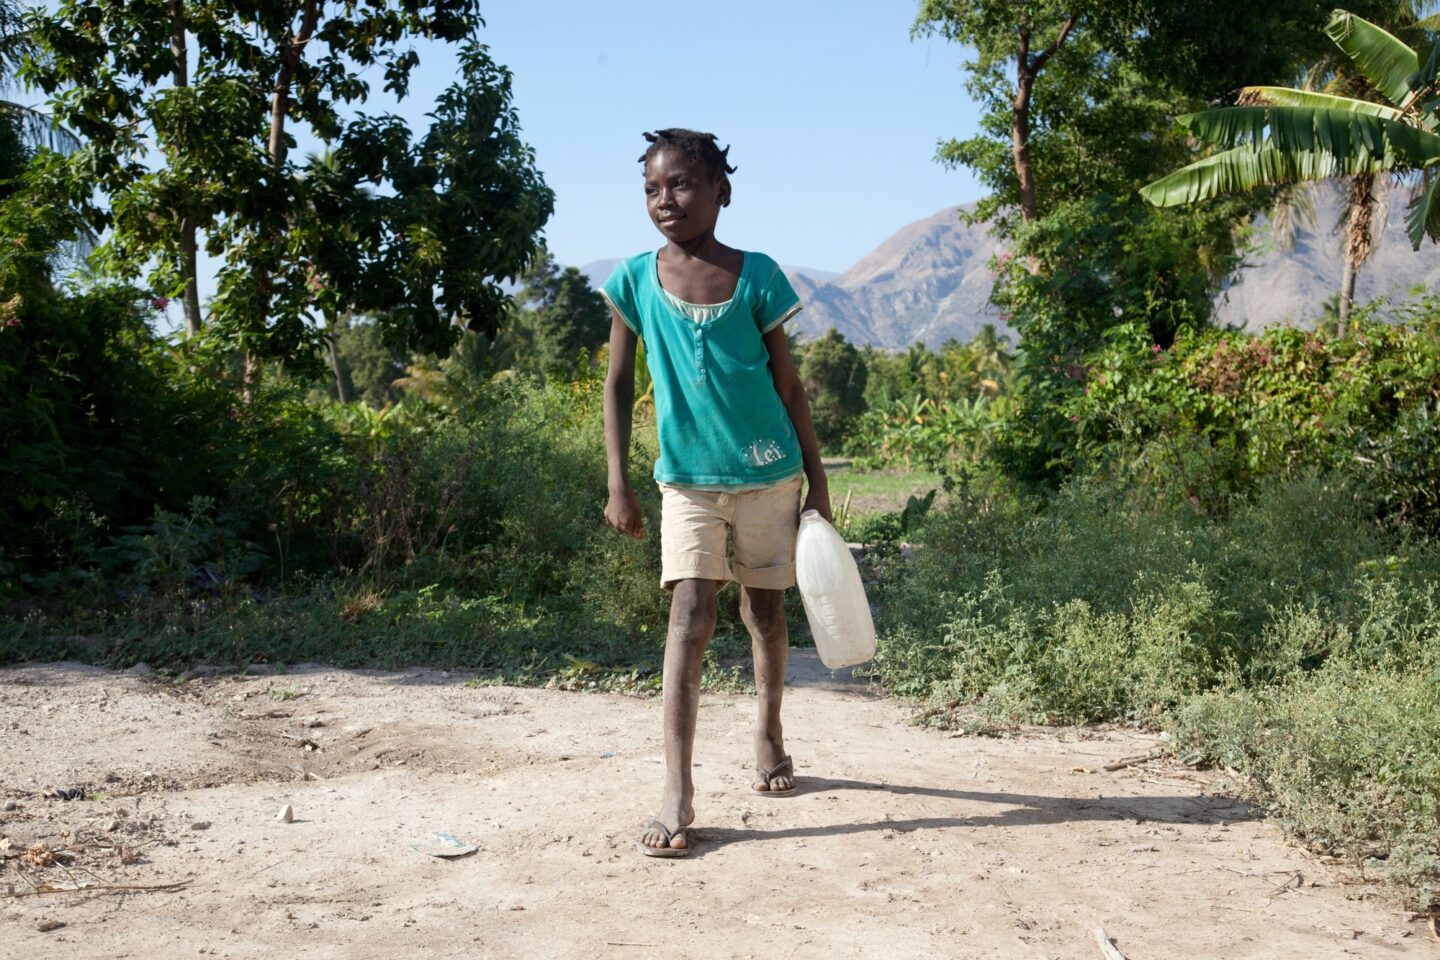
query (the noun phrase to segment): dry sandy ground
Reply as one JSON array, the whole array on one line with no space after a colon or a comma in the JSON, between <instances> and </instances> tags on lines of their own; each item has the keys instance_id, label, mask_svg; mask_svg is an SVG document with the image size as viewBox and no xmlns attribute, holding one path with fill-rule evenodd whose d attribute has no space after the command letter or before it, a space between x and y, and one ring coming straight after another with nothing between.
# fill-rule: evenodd
<instances>
[{"instance_id":1,"label":"dry sandy ground","mask_svg":"<svg viewBox=\"0 0 1440 960\"><path fill-rule=\"evenodd\" d=\"M1152 750L1155 739L1122 730L1029 731L1009 739L965 738L907 725L904 707L823 672L810 654L796 650L786 729L803 792L769 801L748 793L752 703L742 696L707 696L699 720L695 854L684 861L641 858L632 841L658 795L660 706L655 699L464 685L464 677L429 671L370 673L311 668L268 677L218 677L180 685L65 663L0 670L0 894L71 882L153 885L186 881L180 889L64 892L0 899L0 958L386 957L817 957L1102 958L1096 927L1102 926L1127 959L1440 957L1440 946L1395 906L1365 896L1353 876L1283 843L1277 826L1248 817L1204 775L1157 762L1106 773L1103 764ZM445 830L479 848L462 859L439 860L412 850L412 841ZM60 800L45 792L84 787L89 799ZM294 805L294 823L276 822L283 805ZM67 862L42 867L48 849Z\"/></svg>"}]
</instances>

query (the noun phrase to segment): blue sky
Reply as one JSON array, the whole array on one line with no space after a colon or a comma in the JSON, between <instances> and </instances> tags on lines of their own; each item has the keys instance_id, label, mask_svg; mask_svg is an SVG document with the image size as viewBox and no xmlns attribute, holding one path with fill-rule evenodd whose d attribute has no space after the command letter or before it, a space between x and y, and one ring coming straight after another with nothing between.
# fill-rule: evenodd
<instances>
[{"instance_id":1,"label":"blue sky","mask_svg":"<svg viewBox=\"0 0 1440 960\"><path fill-rule=\"evenodd\" d=\"M496 59L514 71L514 99L526 139L558 201L545 236L560 263L577 264L635 253L661 243L645 214L637 158L646 145L640 133L663 126L687 126L715 133L732 147L734 202L722 216L718 236L735 247L764 250L785 263L840 272L907 223L979 197L981 191L967 171L947 171L932 159L939 139L974 132L977 115L962 87L962 49L937 38L910 40L914 0L844 0L840 2L735 0L726 4L646 0L539 2L532 0L482 0L483 36ZM435 50L404 107L416 120L452 75Z\"/></svg>"}]
</instances>

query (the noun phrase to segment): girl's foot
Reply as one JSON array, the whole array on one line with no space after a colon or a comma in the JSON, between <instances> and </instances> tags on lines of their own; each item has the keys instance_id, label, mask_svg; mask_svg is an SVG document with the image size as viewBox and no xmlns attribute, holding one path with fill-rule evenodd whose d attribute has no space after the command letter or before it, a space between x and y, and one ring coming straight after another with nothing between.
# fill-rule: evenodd
<instances>
[{"instance_id":1,"label":"girl's foot","mask_svg":"<svg viewBox=\"0 0 1440 960\"><path fill-rule=\"evenodd\" d=\"M684 818L680 819L662 809L662 812L646 824L639 841L642 846L656 848L687 849L688 841L686 828L694 821L693 807L688 807Z\"/></svg>"},{"instance_id":2,"label":"girl's foot","mask_svg":"<svg viewBox=\"0 0 1440 960\"><path fill-rule=\"evenodd\" d=\"M794 789L794 772L792 766L784 762L789 758L783 746L783 737L762 730L757 732L755 740L756 750L756 765L759 770L773 771L768 783L760 776L751 786L757 792L784 792Z\"/></svg>"}]
</instances>

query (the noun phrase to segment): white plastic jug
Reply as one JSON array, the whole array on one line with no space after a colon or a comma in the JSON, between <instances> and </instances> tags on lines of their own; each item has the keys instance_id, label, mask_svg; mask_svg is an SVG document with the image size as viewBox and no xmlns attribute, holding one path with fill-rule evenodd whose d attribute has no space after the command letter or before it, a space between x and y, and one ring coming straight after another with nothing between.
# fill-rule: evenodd
<instances>
[{"instance_id":1,"label":"white plastic jug","mask_svg":"<svg viewBox=\"0 0 1440 960\"><path fill-rule=\"evenodd\" d=\"M874 656L876 640L872 617L857 565L845 542L831 524L815 510L806 510L801 514L796 549L796 573L797 583L819 655L824 665L832 670L866 661Z\"/></svg>"}]
</instances>

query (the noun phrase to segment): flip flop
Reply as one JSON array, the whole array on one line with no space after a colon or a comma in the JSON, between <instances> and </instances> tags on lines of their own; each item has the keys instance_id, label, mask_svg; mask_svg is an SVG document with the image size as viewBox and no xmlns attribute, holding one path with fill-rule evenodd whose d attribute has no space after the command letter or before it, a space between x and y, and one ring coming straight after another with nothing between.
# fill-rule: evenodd
<instances>
[{"instance_id":1,"label":"flip flop","mask_svg":"<svg viewBox=\"0 0 1440 960\"><path fill-rule=\"evenodd\" d=\"M787 755L770 769L757 766L756 771L768 789L773 778L784 768L789 768L793 786L784 790L767 789L762 790L752 787L752 793L761 796L775 798L790 796L796 792L796 786L794 786L794 772L793 761L791 755Z\"/></svg>"},{"instance_id":2,"label":"flip flop","mask_svg":"<svg viewBox=\"0 0 1440 960\"><path fill-rule=\"evenodd\" d=\"M636 840L636 848L645 856L660 858L680 858L688 856L690 852L689 840L687 836L687 847L676 848L669 845L675 835L688 831L689 825L683 825L672 831L655 818L647 822L646 827L654 824L664 836L665 846L651 846Z\"/></svg>"}]
</instances>

